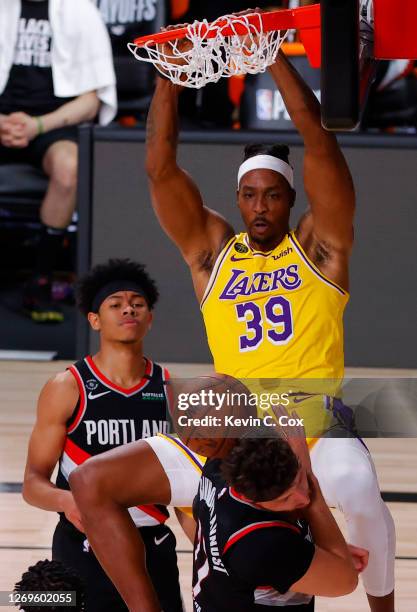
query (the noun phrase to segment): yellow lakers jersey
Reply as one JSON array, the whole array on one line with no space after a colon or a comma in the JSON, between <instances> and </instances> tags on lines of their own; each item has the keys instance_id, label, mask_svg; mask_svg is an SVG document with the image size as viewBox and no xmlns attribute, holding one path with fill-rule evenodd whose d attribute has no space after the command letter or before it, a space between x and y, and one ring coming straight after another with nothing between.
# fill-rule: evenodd
<instances>
[{"instance_id":1,"label":"yellow lakers jersey","mask_svg":"<svg viewBox=\"0 0 417 612\"><path fill-rule=\"evenodd\" d=\"M216 371L240 378L289 378L342 379L344 370L343 335L343 313L349 297L346 291L324 276L308 258L296 238L291 231L273 251L265 253L251 249L247 233L241 233L230 240L218 257L201 304L208 340Z\"/></svg>"}]
</instances>

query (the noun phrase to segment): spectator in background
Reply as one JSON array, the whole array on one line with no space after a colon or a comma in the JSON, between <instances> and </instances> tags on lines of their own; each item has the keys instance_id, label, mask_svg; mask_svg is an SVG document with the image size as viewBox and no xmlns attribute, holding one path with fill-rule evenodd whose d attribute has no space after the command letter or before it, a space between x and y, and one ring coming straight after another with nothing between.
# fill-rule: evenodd
<instances>
[{"instance_id":1,"label":"spectator in background","mask_svg":"<svg viewBox=\"0 0 417 612\"><path fill-rule=\"evenodd\" d=\"M136 0L130 0L130 2L120 2L120 0L91 0L97 6L108 29L112 44L114 54L123 55L133 58L126 45L139 36L154 33L150 26L154 21L157 15L159 4L165 4L166 0L148 0L140 2Z\"/></svg>"},{"instance_id":2,"label":"spectator in background","mask_svg":"<svg viewBox=\"0 0 417 612\"><path fill-rule=\"evenodd\" d=\"M33 275L24 292L23 307L35 322L59 322L64 319L60 308L52 299L51 280L66 228L70 221L76 204L77 160L77 126L83 122L94 120L97 115L101 124L108 124L116 113L116 91L111 48L108 35L98 11L89 0L0 0L0 163L28 163L43 169L49 178L49 185L40 210L42 229Z\"/></svg>"},{"instance_id":3,"label":"spectator in background","mask_svg":"<svg viewBox=\"0 0 417 612\"><path fill-rule=\"evenodd\" d=\"M111 40L117 84L118 104L118 113L117 120L123 125L134 125L141 119L145 119L147 111L154 88L155 71L152 65L136 61L128 48L128 43L132 42L136 37L153 34L166 24L168 0L126 0L122 2L118 0L92 0L99 10L106 26Z\"/></svg>"}]
</instances>

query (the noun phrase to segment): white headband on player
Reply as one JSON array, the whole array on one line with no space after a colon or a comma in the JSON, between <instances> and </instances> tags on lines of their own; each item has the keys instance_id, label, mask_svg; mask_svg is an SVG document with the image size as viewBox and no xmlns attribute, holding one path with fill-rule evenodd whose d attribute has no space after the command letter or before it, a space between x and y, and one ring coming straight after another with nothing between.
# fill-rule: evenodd
<instances>
[{"instance_id":1,"label":"white headband on player","mask_svg":"<svg viewBox=\"0 0 417 612\"><path fill-rule=\"evenodd\" d=\"M238 190L242 178L247 172L258 169L270 169L284 176L292 188L294 187L294 183L293 170L289 164L282 160L270 155L256 155L243 162L239 169L238 176Z\"/></svg>"}]
</instances>

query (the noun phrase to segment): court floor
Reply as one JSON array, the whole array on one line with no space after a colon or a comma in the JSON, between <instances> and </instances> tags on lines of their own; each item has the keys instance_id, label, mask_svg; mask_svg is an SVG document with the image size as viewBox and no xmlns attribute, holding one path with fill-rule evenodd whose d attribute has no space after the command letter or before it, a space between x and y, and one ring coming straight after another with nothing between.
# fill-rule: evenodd
<instances>
[{"instance_id":1,"label":"court floor","mask_svg":"<svg viewBox=\"0 0 417 612\"><path fill-rule=\"evenodd\" d=\"M23 473L28 438L35 418L36 398L42 386L51 375L66 368L65 362L38 363L20 362L0 362L0 591L11 590L15 582L30 564L40 559L50 558L50 546L52 534L56 523L56 515L29 506L22 500L19 492ZM397 561L396 565L397 587L397 612L416 612L417 593L417 439L374 439L368 441L377 469L381 488L385 495L396 524L397 534ZM191 545L182 533L174 517L170 522L176 534L182 588L187 612L192 610L190 593L192 561ZM330 600L319 599L315 609L321 612L359 612L368 610L363 588L360 584L356 591L349 596ZM167 364L174 376L197 376L212 371L210 366L200 365ZM417 377L417 371L359 370L351 369L346 374L370 377L410 376ZM343 530L343 518L336 514L340 524Z\"/></svg>"}]
</instances>

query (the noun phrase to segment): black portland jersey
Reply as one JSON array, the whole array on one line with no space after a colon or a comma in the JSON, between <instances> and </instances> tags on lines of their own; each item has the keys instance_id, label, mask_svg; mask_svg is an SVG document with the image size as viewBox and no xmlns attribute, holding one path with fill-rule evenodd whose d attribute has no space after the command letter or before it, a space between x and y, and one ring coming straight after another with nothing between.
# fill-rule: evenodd
<instances>
[{"instance_id":1,"label":"black portland jersey","mask_svg":"<svg viewBox=\"0 0 417 612\"><path fill-rule=\"evenodd\" d=\"M73 414L67 423L67 435L63 451L59 463L59 468L56 485L60 488L69 489L68 479L71 471L90 457L131 442L162 433L166 434L170 432L169 412L165 384L169 376L167 370L147 359L143 378L135 387L128 389L121 388L108 379L99 371L92 358L89 356L71 366L69 370L76 379L79 390L79 398ZM132 508L129 511L136 525L141 527L155 525L165 522L169 514L164 506L151 505Z\"/></svg>"},{"instance_id":2,"label":"black portland jersey","mask_svg":"<svg viewBox=\"0 0 417 612\"><path fill-rule=\"evenodd\" d=\"M295 604L297 609L314 610L314 602L311 596L288 591L290 586L304 575L310 565L315 550L306 521L295 520L287 514L264 510L249 502L225 484L220 472L221 460L210 460L204 467L197 496L194 501L194 515L197 522L197 532L194 546L193 595L195 612L229 612L235 610L250 612L257 610L260 605L279 606L280 610L291 610Z\"/></svg>"}]
</instances>

